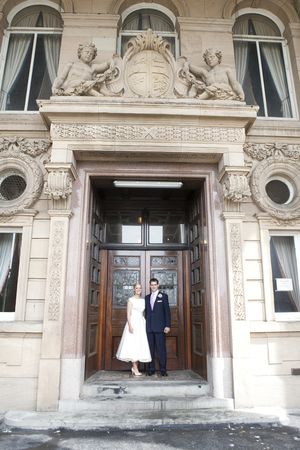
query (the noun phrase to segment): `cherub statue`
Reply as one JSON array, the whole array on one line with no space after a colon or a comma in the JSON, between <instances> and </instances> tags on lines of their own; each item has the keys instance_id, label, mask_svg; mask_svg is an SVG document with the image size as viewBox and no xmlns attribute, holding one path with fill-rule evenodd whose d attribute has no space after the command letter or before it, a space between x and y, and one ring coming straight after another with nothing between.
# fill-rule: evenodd
<instances>
[{"instance_id":1,"label":"cherub statue","mask_svg":"<svg viewBox=\"0 0 300 450\"><path fill-rule=\"evenodd\" d=\"M112 96L118 94L107 88L108 84L118 76L118 68L115 64L114 59L110 62L106 62L99 64L93 63L94 60L97 54L97 49L94 43L83 44L85 45L80 44L77 52L78 56L78 60L67 64L62 73L62 74L55 79L52 88L52 92L54 95L69 96L81 95L94 96Z\"/></svg>"},{"instance_id":2,"label":"cherub statue","mask_svg":"<svg viewBox=\"0 0 300 450\"><path fill-rule=\"evenodd\" d=\"M236 78L232 70L221 65L222 56L222 52L214 49L207 49L203 55L204 60L209 67L209 70L189 64L189 72L195 76L194 81L190 76L190 83L193 85L197 92L196 97L206 100L207 99L235 100L244 101L244 93L242 87Z\"/></svg>"}]
</instances>

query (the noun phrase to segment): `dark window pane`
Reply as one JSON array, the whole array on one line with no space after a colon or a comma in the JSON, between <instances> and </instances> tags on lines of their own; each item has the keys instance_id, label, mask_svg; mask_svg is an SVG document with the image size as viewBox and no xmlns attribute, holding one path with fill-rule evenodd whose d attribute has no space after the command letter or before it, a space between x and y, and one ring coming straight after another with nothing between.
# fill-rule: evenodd
<instances>
[{"instance_id":1,"label":"dark window pane","mask_svg":"<svg viewBox=\"0 0 300 450\"><path fill-rule=\"evenodd\" d=\"M27 88L30 65L32 51L33 37L29 35L12 35L10 39L9 48L6 63L4 78L2 84L2 102L1 109L10 110L24 110L26 93Z\"/></svg>"},{"instance_id":2,"label":"dark window pane","mask_svg":"<svg viewBox=\"0 0 300 450\"><path fill-rule=\"evenodd\" d=\"M273 117L291 117L291 106L287 83L281 44L271 43L261 43L260 45L265 91L268 112L268 116Z\"/></svg>"},{"instance_id":3,"label":"dark window pane","mask_svg":"<svg viewBox=\"0 0 300 450\"><path fill-rule=\"evenodd\" d=\"M0 309L1 312L14 312L15 308L17 288L21 241L21 233L0 233Z\"/></svg>"},{"instance_id":4,"label":"dark window pane","mask_svg":"<svg viewBox=\"0 0 300 450\"><path fill-rule=\"evenodd\" d=\"M266 186L266 191L271 200L278 204L285 204L289 201L291 194L289 188L286 183L283 182L279 180L273 180L269 182L268 182Z\"/></svg>"},{"instance_id":5,"label":"dark window pane","mask_svg":"<svg viewBox=\"0 0 300 450\"><path fill-rule=\"evenodd\" d=\"M121 212L119 213L109 213L106 215L105 222L106 234L105 239L106 243L138 244L142 244L142 225L141 227L142 219L140 212Z\"/></svg>"},{"instance_id":6,"label":"dark window pane","mask_svg":"<svg viewBox=\"0 0 300 450\"><path fill-rule=\"evenodd\" d=\"M259 107L258 116L264 116L265 114L262 91L257 51L255 43L235 41L234 45L235 49L235 56L238 80L242 85L245 95L245 100L248 105L258 105Z\"/></svg>"},{"instance_id":7,"label":"dark window pane","mask_svg":"<svg viewBox=\"0 0 300 450\"><path fill-rule=\"evenodd\" d=\"M294 238L291 236L272 236L270 242L271 259L275 307L275 312L300 312L300 298L299 287L298 270L294 242Z\"/></svg>"},{"instance_id":8,"label":"dark window pane","mask_svg":"<svg viewBox=\"0 0 300 450\"><path fill-rule=\"evenodd\" d=\"M185 217L181 213L171 212L165 212L162 211L158 212L150 212L149 223L149 244L182 244L186 243L187 238L185 228Z\"/></svg>"}]
</instances>

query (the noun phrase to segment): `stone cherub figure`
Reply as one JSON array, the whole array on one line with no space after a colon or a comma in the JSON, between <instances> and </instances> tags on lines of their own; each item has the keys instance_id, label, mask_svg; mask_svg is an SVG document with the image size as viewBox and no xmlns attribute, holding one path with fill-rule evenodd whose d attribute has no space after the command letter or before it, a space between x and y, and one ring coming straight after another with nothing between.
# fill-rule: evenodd
<instances>
[{"instance_id":1,"label":"stone cherub figure","mask_svg":"<svg viewBox=\"0 0 300 450\"><path fill-rule=\"evenodd\" d=\"M88 43L83 45L79 45L77 53L78 55L78 60L67 64L62 73L62 74L55 79L52 88L53 95L70 96L82 95L91 96L109 96L118 95L119 93L114 90L107 87L118 77L118 69L114 59L110 62L106 62L99 64L93 62L97 54L97 49L94 43Z\"/></svg>"},{"instance_id":2,"label":"stone cherub figure","mask_svg":"<svg viewBox=\"0 0 300 450\"><path fill-rule=\"evenodd\" d=\"M191 87L191 90L197 98L207 100L205 99L233 100L244 101L244 93L242 87L236 78L232 70L226 67L222 66L221 62L222 58L222 52L214 49L207 49L203 55L204 60L209 68L208 70L204 68L185 62L185 67L184 71Z\"/></svg>"}]
</instances>

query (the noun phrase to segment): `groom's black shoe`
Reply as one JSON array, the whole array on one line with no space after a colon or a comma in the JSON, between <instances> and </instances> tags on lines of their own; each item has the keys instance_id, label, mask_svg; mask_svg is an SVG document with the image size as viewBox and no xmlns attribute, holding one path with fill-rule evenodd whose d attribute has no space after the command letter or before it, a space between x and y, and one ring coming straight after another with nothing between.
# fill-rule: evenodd
<instances>
[{"instance_id":1,"label":"groom's black shoe","mask_svg":"<svg viewBox=\"0 0 300 450\"><path fill-rule=\"evenodd\" d=\"M148 371L147 374L147 376L153 376L155 373L155 371Z\"/></svg>"},{"instance_id":2,"label":"groom's black shoe","mask_svg":"<svg viewBox=\"0 0 300 450\"><path fill-rule=\"evenodd\" d=\"M161 374L162 377L167 377L168 375L169 374L165 371L161 372Z\"/></svg>"}]
</instances>

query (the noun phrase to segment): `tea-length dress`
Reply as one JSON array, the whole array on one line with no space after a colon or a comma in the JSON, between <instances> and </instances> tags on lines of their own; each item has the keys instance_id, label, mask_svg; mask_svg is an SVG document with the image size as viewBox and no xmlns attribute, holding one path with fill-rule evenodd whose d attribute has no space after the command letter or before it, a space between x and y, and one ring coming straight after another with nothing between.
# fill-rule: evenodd
<instances>
[{"instance_id":1,"label":"tea-length dress","mask_svg":"<svg viewBox=\"0 0 300 450\"><path fill-rule=\"evenodd\" d=\"M143 314L145 309L145 299L141 298L131 297L127 300L132 303L131 316L131 324L133 329L133 333L129 332L128 322L126 322L120 343L116 355L119 360L127 362L133 362L137 361L144 362L151 362L151 356L146 331L146 322Z\"/></svg>"}]
</instances>

